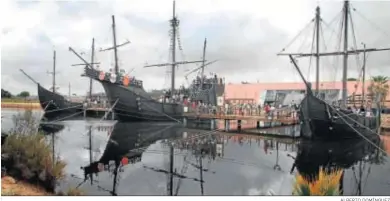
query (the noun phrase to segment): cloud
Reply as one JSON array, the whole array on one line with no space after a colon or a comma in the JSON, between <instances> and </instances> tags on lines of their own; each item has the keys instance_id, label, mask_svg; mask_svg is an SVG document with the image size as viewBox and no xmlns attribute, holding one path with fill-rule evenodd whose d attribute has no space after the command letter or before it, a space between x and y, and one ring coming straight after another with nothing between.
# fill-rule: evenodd
<instances>
[{"instance_id":1,"label":"cloud","mask_svg":"<svg viewBox=\"0 0 390 201\"><path fill-rule=\"evenodd\" d=\"M120 67L128 70L135 68L134 75L143 80L146 89L169 87L169 81L165 67L155 68L141 68L146 63L166 63L169 58L169 20L172 14L172 0L132 0L130 1L89 1L81 2L77 1L57 2L52 1L34 2L16 2L6 1L2 2L1 18L13 20L2 20L2 64L1 81L2 87L14 93L26 90L36 94L36 86L18 71L23 69L36 80L46 87L50 87L52 78L47 72L52 70L53 49L57 50L57 83L60 87L60 92L67 95L70 82L72 92L83 96L88 89L88 79L81 77L83 67L71 67L74 64L82 62L68 50L69 45L79 52L85 52L83 57L89 61L92 36L96 39L96 49L112 46L111 15L115 15L117 30L117 42L122 43L129 39L132 44L119 48ZM263 1L243 0L238 3L232 0L195 1L189 0L177 0L176 10L180 20L180 45L182 50L177 50L177 60L197 60L201 58L204 38L207 37L207 59L220 61L207 67L207 71L219 73L226 78L227 82L254 81L301 81L287 59L275 56L313 16L316 2L307 0L287 1ZM376 31L377 35L371 32L373 25L357 15L355 23L359 28L359 38L363 38L368 47L380 45L384 47L389 43L383 33L390 33L390 27L385 25L390 16L386 10L390 9L390 2L352 2L357 10L380 27L389 30ZM370 66L369 75L384 71L389 64L388 53L372 53L367 64ZM320 2L325 22L330 22L341 8L341 2ZM96 58L101 68L107 70L113 66L113 52L96 52ZM187 83L183 77L185 70L194 68L198 65L185 65L178 67L176 86ZM99 83L94 82L94 92L104 91ZM300 64L307 75L307 61L303 60ZM336 79L328 72L323 73L329 78ZM322 61L321 65L326 66L326 62ZM341 75L341 68L337 71ZM306 51L311 50L309 45ZM329 71L324 67L324 71Z\"/></svg>"}]
</instances>

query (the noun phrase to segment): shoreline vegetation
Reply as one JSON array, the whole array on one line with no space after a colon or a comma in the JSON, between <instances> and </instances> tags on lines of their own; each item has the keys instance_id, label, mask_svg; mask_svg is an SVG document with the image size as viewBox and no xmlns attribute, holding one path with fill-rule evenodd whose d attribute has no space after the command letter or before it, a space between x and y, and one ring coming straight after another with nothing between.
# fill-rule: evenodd
<instances>
[{"instance_id":1,"label":"shoreline vegetation","mask_svg":"<svg viewBox=\"0 0 390 201\"><path fill-rule=\"evenodd\" d=\"M2 186L1 195L5 196L18 195L82 195L81 190L70 188L67 193L59 192L55 192L56 183L65 177L64 169L67 164L54 154L52 143L43 132L38 132L39 124L39 120L33 116L31 109L13 116L14 127L10 131L5 133L7 136L2 142L1 148L2 180Z\"/></svg>"}]
</instances>

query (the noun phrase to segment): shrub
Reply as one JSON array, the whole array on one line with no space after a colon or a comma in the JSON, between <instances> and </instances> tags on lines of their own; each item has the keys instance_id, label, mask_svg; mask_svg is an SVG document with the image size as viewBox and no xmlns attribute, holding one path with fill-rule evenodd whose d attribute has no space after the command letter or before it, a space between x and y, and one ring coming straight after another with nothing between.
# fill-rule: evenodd
<instances>
[{"instance_id":1,"label":"shrub","mask_svg":"<svg viewBox=\"0 0 390 201\"><path fill-rule=\"evenodd\" d=\"M15 126L11 133L1 148L2 154L6 154L7 157L4 162L6 168L10 175L18 179L23 179L35 183L35 182L39 183L49 191L54 191L55 181L64 177L64 168L66 165L62 160L55 159L51 144L47 142L44 135L37 132L38 121L33 116L31 111L26 111L23 115L19 114L14 117Z\"/></svg>"},{"instance_id":2,"label":"shrub","mask_svg":"<svg viewBox=\"0 0 390 201\"><path fill-rule=\"evenodd\" d=\"M35 117L34 116L32 110L27 110L23 113L17 113L19 114L13 116L12 121L13 119L13 127L10 132L10 134L27 135L34 133L37 133L39 125L39 119Z\"/></svg>"}]
</instances>

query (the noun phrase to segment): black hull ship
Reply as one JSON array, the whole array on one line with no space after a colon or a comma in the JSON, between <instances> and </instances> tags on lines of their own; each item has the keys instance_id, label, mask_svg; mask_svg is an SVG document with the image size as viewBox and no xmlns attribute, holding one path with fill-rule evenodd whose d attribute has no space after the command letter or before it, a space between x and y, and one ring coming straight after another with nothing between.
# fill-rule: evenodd
<instances>
[{"instance_id":1,"label":"black hull ship","mask_svg":"<svg viewBox=\"0 0 390 201\"><path fill-rule=\"evenodd\" d=\"M298 151L292 171L296 168L301 176L303 176L307 181L312 182L318 179L320 169L328 173L332 171L341 170L342 174L339 183L339 187L340 195L343 195L344 189L343 187L344 171L362 162L374 163L375 159L379 152L378 148L380 143L380 139L378 135L373 135L365 139L352 139L342 140L338 142L316 142L305 140L301 141L298 147Z\"/></svg>"},{"instance_id":2,"label":"black hull ship","mask_svg":"<svg viewBox=\"0 0 390 201\"><path fill-rule=\"evenodd\" d=\"M302 101L299 112L299 117L301 124L301 129L300 134L303 138L317 140L335 140L353 138L361 138L360 134L366 136L376 135L377 123L376 117L366 117L364 113L358 114L351 110L347 110L334 106L329 105L329 104L313 95L310 91Z\"/></svg>"},{"instance_id":3,"label":"black hull ship","mask_svg":"<svg viewBox=\"0 0 390 201\"><path fill-rule=\"evenodd\" d=\"M144 90L142 81L129 76L123 70L119 71L117 49L119 47L131 42L128 42L120 45L116 45L115 19L112 15L112 22L114 46L105 50L113 49L115 54L115 68L109 73L97 70L92 65L87 62L71 48L68 49L77 55L85 64L85 74L83 75L98 81L102 84L109 102L114 112L117 119L121 121L179 121L183 115L183 101L175 97L176 92L175 87L175 69L178 64L187 64L201 62L201 61L189 61L175 62L175 43L172 43L172 63L152 65L153 66L172 66L172 79L171 88L172 94L169 98L169 101L160 101L153 99L151 95ZM178 23L178 21L175 15L175 2L173 8L173 19L171 20L172 32L173 30L172 38L177 38L176 34Z\"/></svg>"},{"instance_id":4,"label":"black hull ship","mask_svg":"<svg viewBox=\"0 0 390 201\"><path fill-rule=\"evenodd\" d=\"M44 117L51 120L60 119L66 119L67 117L82 116L83 105L80 103L74 103L65 99L65 97L57 93L56 92L56 51L54 51L53 62L53 72L47 72L53 76L52 91L45 88L31 77L25 72L21 68L20 70L24 75L37 85L38 96L41 107L45 113Z\"/></svg>"},{"instance_id":5,"label":"black hull ship","mask_svg":"<svg viewBox=\"0 0 390 201\"><path fill-rule=\"evenodd\" d=\"M153 123L143 122L139 123L123 122L117 122L114 126L105 149L103 153L98 161L93 161L88 165L82 168L84 171L85 181L90 178L93 183L93 175L101 172L108 171L114 174L112 190L107 190L112 195L117 195L116 189L119 177L118 176L124 166L141 162L143 152L145 151L148 146L162 139L168 139L180 136L180 125L176 124L162 123Z\"/></svg>"},{"instance_id":6,"label":"black hull ship","mask_svg":"<svg viewBox=\"0 0 390 201\"><path fill-rule=\"evenodd\" d=\"M64 118L74 116L82 116L83 106L81 103L76 103L66 100L64 96L48 90L43 87L38 83L37 85L38 87L38 95L40 104L42 108L45 112L44 116L48 119Z\"/></svg>"},{"instance_id":7,"label":"black hull ship","mask_svg":"<svg viewBox=\"0 0 390 201\"><path fill-rule=\"evenodd\" d=\"M112 104L117 119L121 121L171 121L174 119L181 119L183 112L183 108L182 104L174 103L164 103L154 99L143 89L142 82L126 75L119 75L118 77L114 74L107 73L86 67L85 70L85 76L89 77L100 82L104 89L111 106Z\"/></svg>"},{"instance_id":8,"label":"black hull ship","mask_svg":"<svg viewBox=\"0 0 390 201\"><path fill-rule=\"evenodd\" d=\"M315 23L315 36L317 51L310 53L280 53L277 55L288 55L304 82L307 88L306 94L300 105L299 114L299 118L301 125L301 136L306 139L319 140L339 140L347 138L362 138L372 135L376 135L379 124L378 117L374 117L371 111L365 111L367 102L364 101L364 96L361 105L362 110L358 112L348 108L348 92L347 88L348 54L356 54L363 53L366 58L365 52L383 51L390 50L390 48L384 48L380 49L374 48L369 48L359 49L355 46L353 50L348 50L348 20L351 18L350 13L351 11L349 1L344 1L343 14L344 50L337 52L330 52L320 53L319 48L320 34L319 30L321 26L320 8L316 7L316 17L311 21ZM342 98L340 101L334 100L321 99L320 96L325 94L320 90L319 77L319 58L322 56L336 56L343 55L343 79ZM311 90L311 86L305 79L302 73L299 69L293 56L300 57L316 57L316 86L315 93ZM365 60L362 68L363 80L362 94L364 94L365 74ZM357 89L358 83L357 84L355 89Z\"/></svg>"}]
</instances>

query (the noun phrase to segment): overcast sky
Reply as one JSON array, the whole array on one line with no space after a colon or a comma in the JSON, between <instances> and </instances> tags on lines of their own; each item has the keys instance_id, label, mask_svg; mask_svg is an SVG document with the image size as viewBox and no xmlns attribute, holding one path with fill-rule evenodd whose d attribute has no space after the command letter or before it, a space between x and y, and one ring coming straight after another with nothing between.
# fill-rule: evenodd
<instances>
[{"instance_id":1,"label":"overcast sky","mask_svg":"<svg viewBox=\"0 0 390 201\"><path fill-rule=\"evenodd\" d=\"M120 67L126 70L135 69L132 74L143 80L146 89L159 89L170 86L165 67L155 68L142 68L146 62L150 64L168 62L169 54L169 21L172 15L172 0L127 0L125 1L66 1L61 2L49 1L34 2L24 1L1 1L1 84L3 88L14 93L26 90L33 94L37 93L36 86L18 70L22 69L44 86L50 87L52 77L46 72L52 70L53 62L53 50L57 50L57 81L60 93L67 94L70 81L73 94L84 95L88 89L88 79L80 76L83 70L81 66L72 67L71 64L82 63L68 48L70 46L79 52L85 52L83 57L89 60L92 37L96 38L96 49L112 47L111 15L115 15L117 27L117 44L130 40L131 44L119 48ZM197 60L201 59L204 37L208 40L206 59L211 60L218 59L218 62L207 67L207 72L215 72L225 77L227 82L237 83L242 81L257 82L301 81L287 58L275 56L314 18L315 7L320 4L323 21L328 25L323 25L324 42L327 46L327 50L338 50L335 45L338 37L340 16L342 1L286 0L176 0L176 9L180 22L179 32L182 49L177 51L177 60ZM358 48L361 48L361 42L367 43L367 47L390 47L390 1L352 1L352 5L356 10L352 14ZM368 59L368 76L381 74L390 75L390 52L371 53ZM335 59L323 58L321 64L321 78L330 81L341 80L342 69ZM292 52L310 52L313 24L285 51ZM96 60L101 63L99 68L107 70L113 67L113 51L97 53ZM175 87L186 83L184 78L185 70L197 67L193 64L180 66ZM309 74L309 59L302 59L299 63L305 75L309 75L310 79L314 78L314 59ZM351 55L349 77L357 77L358 73L355 57ZM104 91L98 82L94 82L94 92ZM354 47L351 30L350 48ZM323 44L320 50L325 51Z\"/></svg>"}]
</instances>

